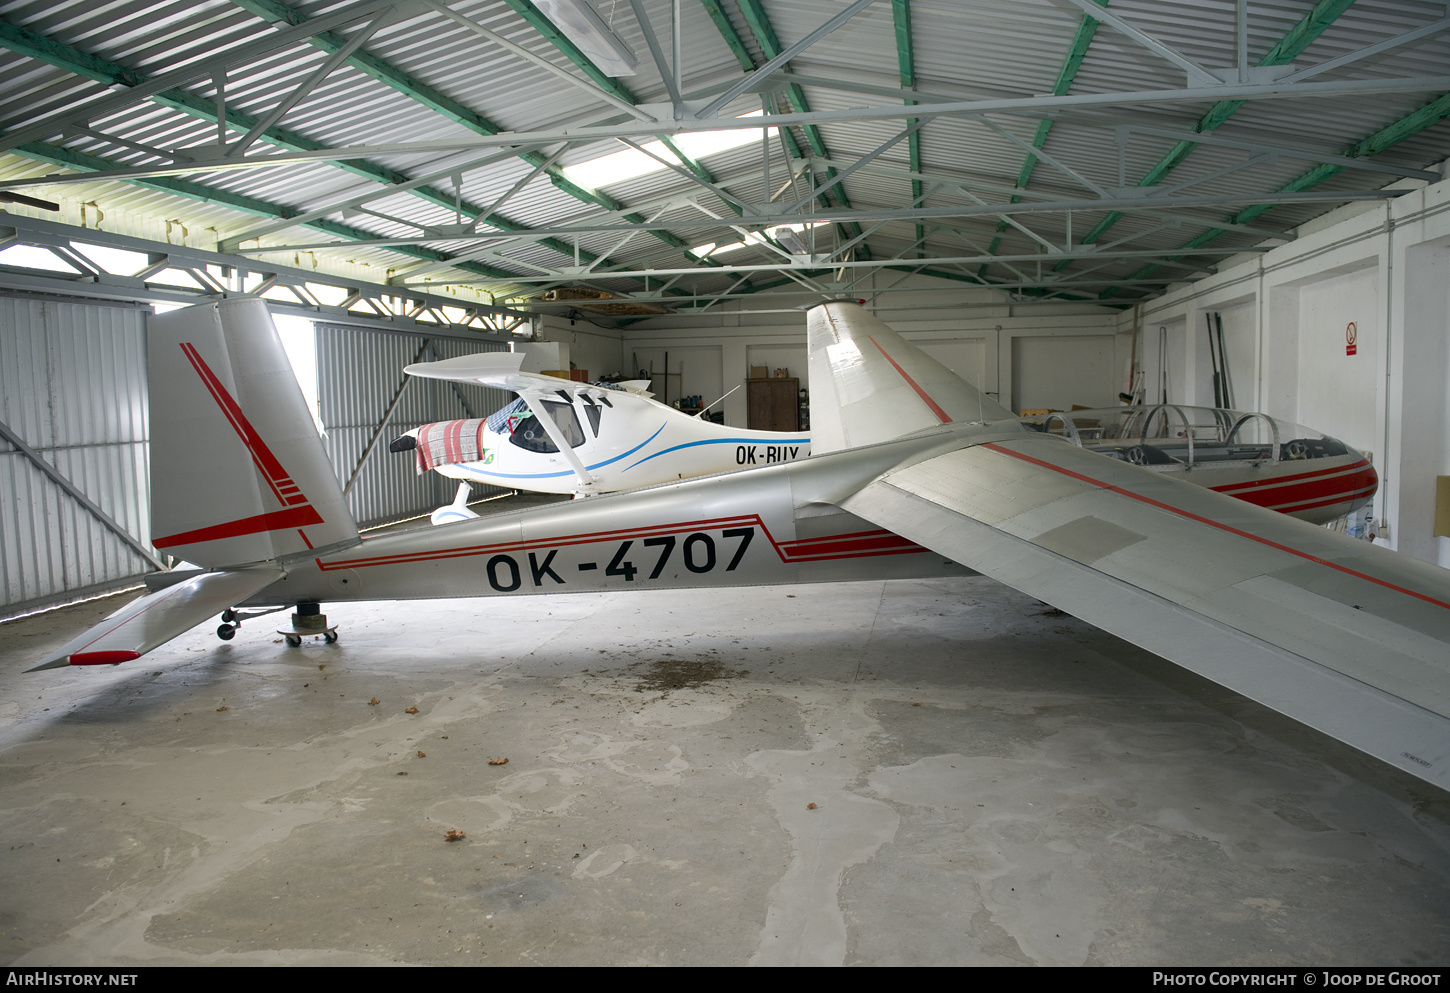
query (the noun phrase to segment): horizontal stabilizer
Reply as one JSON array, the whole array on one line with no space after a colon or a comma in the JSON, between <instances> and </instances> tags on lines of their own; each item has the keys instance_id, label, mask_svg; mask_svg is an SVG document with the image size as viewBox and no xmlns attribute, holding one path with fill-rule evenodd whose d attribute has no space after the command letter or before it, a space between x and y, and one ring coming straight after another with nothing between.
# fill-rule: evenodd
<instances>
[{"instance_id":1,"label":"horizontal stabilizer","mask_svg":"<svg viewBox=\"0 0 1450 993\"><path fill-rule=\"evenodd\" d=\"M284 572L275 566L259 566L244 569L204 573L131 602L64 646L28 672L71 665L110 664L133 660L211 617L235 606L282 577Z\"/></svg>"}]
</instances>

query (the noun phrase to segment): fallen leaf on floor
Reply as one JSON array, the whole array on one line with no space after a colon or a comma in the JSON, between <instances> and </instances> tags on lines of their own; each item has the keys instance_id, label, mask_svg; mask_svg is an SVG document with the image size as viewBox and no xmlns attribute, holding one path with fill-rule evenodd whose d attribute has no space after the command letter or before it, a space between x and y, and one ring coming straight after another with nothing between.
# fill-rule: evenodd
<instances>
[{"instance_id":1,"label":"fallen leaf on floor","mask_svg":"<svg viewBox=\"0 0 1450 993\"><path fill-rule=\"evenodd\" d=\"M416 714L419 712L417 706L411 706L405 709L405 713L410 714Z\"/></svg>"},{"instance_id":2,"label":"fallen leaf on floor","mask_svg":"<svg viewBox=\"0 0 1450 993\"><path fill-rule=\"evenodd\" d=\"M505 757L498 757L500 758L490 759L487 764L494 766L500 766L508 763L509 759Z\"/></svg>"},{"instance_id":3,"label":"fallen leaf on floor","mask_svg":"<svg viewBox=\"0 0 1450 993\"><path fill-rule=\"evenodd\" d=\"M918 702L913 702L912 701L911 706L915 707L919 707L922 705Z\"/></svg>"},{"instance_id":4,"label":"fallen leaf on floor","mask_svg":"<svg viewBox=\"0 0 1450 993\"><path fill-rule=\"evenodd\" d=\"M813 802L807 803L807 809L812 810L817 809L818 805Z\"/></svg>"},{"instance_id":5,"label":"fallen leaf on floor","mask_svg":"<svg viewBox=\"0 0 1450 993\"><path fill-rule=\"evenodd\" d=\"M224 705L217 708L217 712L229 711L230 707Z\"/></svg>"},{"instance_id":6,"label":"fallen leaf on floor","mask_svg":"<svg viewBox=\"0 0 1450 993\"><path fill-rule=\"evenodd\" d=\"M326 668L326 664L319 664L318 666L319 670L325 669Z\"/></svg>"},{"instance_id":7,"label":"fallen leaf on floor","mask_svg":"<svg viewBox=\"0 0 1450 993\"><path fill-rule=\"evenodd\" d=\"M445 840L451 842L466 839L466 834L462 830L452 829L445 834Z\"/></svg>"},{"instance_id":8,"label":"fallen leaf on floor","mask_svg":"<svg viewBox=\"0 0 1450 993\"><path fill-rule=\"evenodd\" d=\"M369 705L376 706L380 704L379 698L374 697L370 700Z\"/></svg>"},{"instance_id":9,"label":"fallen leaf on floor","mask_svg":"<svg viewBox=\"0 0 1450 993\"><path fill-rule=\"evenodd\" d=\"M418 749L417 754L418 758L426 758L426 753Z\"/></svg>"}]
</instances>

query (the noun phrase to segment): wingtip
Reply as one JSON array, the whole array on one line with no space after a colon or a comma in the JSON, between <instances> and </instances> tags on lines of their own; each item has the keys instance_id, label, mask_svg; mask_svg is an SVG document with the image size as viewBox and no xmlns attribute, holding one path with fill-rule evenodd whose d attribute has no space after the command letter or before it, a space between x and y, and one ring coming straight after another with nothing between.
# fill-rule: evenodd
<instances>
[{"instance_id":1,"label":"wingtip","mask_svg":"<svg viewBox=\"0 0 1450 993\"><path fill-rule=\"evenodd\" d=\"M69 665L69 656L62 655L45 661L24 671L27 673L56 668L65 667Z\"/></svg>"}]
</instances>

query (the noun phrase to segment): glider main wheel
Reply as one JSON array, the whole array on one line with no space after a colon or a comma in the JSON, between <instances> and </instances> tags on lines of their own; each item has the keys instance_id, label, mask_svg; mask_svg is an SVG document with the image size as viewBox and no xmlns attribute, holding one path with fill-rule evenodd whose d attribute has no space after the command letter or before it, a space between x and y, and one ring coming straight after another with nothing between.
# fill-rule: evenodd
<instances>
[{"instance_id":1,"label":"glider main wheel","mask_svg":"<svg viewBox=\"0 0 1450 993\"><path fill-rule=\"evenodd\" d=\"M338 634L334 631L330 631L323 634L325 643L330 644L336 643L338 639Z\"/></svg>"},{"instance_id":2,"label":"glider main wheel","mask_svg":"<svg viewBox=\"0 0 1450 993\"><path fill-rule=\"evenodd\" d=\"M285 638L287 644L291 647L300 647L302 643L302 639L300 636L292 635L286 635Z\"/></svg>"},{"instance_id":3,"label":"glider main wheel","mask_svg":"<svg viewBox=\"0 0 1450 993\"><path fill-rule=\"evenodd\" d=\"M237 629L232 625L228 623L222 623L216 630L217 637L225 642L233 639Z\"/></svg>"}]
</instances>

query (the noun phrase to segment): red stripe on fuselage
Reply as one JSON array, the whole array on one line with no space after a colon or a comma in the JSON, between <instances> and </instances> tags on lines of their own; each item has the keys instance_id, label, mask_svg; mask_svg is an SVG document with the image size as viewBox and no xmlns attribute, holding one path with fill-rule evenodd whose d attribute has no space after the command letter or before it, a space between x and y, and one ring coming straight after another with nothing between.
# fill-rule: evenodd
<instances>
[{"instance_id":1,"label":"red stripe on fuselage","mask_svg":"<svg viewBox=\"0 0 1450 993\"><path fill-rule=\"evenodd\" d=\"M889 531L878 530L855 534L831 536L780 543L779 547L784 561L793 562L879 555L911 553L925 550L919 545Z\"/></svg>"},{"instance_id":2,"label":"red stripe on fuselage","mask_svg":"<svg viewBox=\"0 0 1450 993\"><path fill-rule=\"evenodd\" d=\"M777 541L758 515L682 522L643 528L626 529L440 550L328 562L315 560L321 571L416 563L453 558L557 548L596 543L644 539L694 530L720 530L741 526L757 526L770 543L782 563L788 564L833 558L849 558L928 551L888 531L875 531L782 542ZM831 542L844 542L839 548L828 547Z\"/></svg>"}]
</instances>

